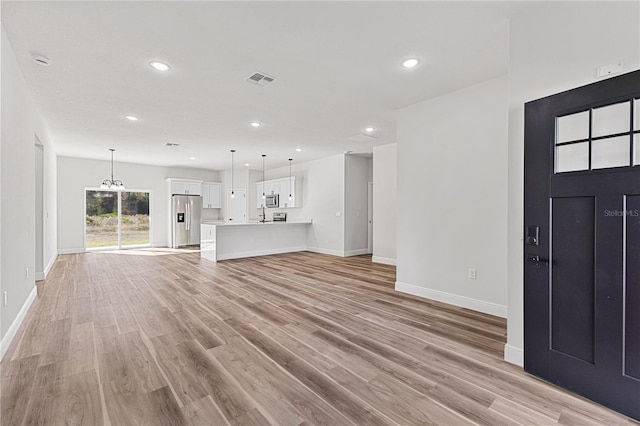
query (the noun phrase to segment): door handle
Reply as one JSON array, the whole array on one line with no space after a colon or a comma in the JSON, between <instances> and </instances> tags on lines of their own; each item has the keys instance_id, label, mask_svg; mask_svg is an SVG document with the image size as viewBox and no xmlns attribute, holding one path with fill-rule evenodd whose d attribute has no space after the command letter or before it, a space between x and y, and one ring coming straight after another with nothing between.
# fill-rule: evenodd
<instances>
[{"instance_id":1,"label":"door handle","mask_svg":"<svg viewBox=\"0 0 640 426\"><path fill-rule=\"evenodd\" d=\"M545 266L549 265L549 260L540 258L540 256L536 255L528 254L526 258L526 262L533 265L540 266Z\"/></svg>"},{"instance_id":2,"label":"door handle","mask_svg":"<svg viewBox=\"0 0 640 426\"><path fill-rule=\"evenodd\" d=\"M189 204L187 204L185 205L186 213L186 225L185 230L188 231L190 230L190 223L191 219L190 214L190 208Z\"/></svg>"}]
</instances>

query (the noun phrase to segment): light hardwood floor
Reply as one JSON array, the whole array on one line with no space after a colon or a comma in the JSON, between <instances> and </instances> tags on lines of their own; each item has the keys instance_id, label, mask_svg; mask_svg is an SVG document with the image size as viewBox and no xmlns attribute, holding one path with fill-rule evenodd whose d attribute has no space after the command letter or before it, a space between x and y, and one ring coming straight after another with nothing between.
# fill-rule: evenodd
<instances>
[{"instance_id":1,"label":"light hardwood floor","mask_svg":"<svg viewBox=\"0 0 640 426\"><path fill-rule=\"evenodd\" d=\"M394 292L395 268L371 263L370 256L340 258L303 252L213 263L201 259L197 253L154 256L147 250L119 254L93 253L60 256L1 365L1 424L170 425L190 424L211 425L240 424L249 425L438 424L442 425L565 424L587 425L638 424L625 417L538 380L501 360L506 331L503 319Z\"/></svg>"}]
</instances>

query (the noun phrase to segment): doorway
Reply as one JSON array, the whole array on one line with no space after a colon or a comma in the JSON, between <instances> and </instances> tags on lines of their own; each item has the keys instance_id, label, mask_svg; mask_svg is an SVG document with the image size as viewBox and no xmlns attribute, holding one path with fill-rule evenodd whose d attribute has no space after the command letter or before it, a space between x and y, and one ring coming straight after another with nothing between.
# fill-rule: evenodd
<instances>
[{"instance_id":1,"label":"doorway","mask_svg":"<svg viewBox=\"0 0 640 426\"><path fill-rule=\"evenodd\" d=\"M151 232L150 191L118 191L85 189L85 246L87 250L104 249L114 249L148 247L151 245L150 230Z\"/></svg>"},{"instance_id":2,"label":"doorway","mask_svg":"<svg viewBox=\"0 0 640 426\"><path fill-rule=\"evenodd\" d=\"M246 215L247 211L246 189L239 189L235 188L234 191L233 198L230 189L227 192L227 217L226 221L234 223L246 223L247 219Z\"/></svg>"},{"instance_id":3,"label":"doorway","mask_svg":"<svg viewBox=\"0 0 640 426\"><path fill-rule=\"evenodd\" d=\"M44 280L44 202L44 147L37 136L35 138L35 278L37 281Z\"/></svg>"},{"instance_id":4,"label":"doorway","mask_svg":"<svg viewBox=\"0 0 640 426\"><path fill-rule=\"evenodd\" d=\"M525 107L525 222L524 254L525 371L640 420L640 258L640 85L640 70L528 103Z\"/></svg>"}]
</instances>

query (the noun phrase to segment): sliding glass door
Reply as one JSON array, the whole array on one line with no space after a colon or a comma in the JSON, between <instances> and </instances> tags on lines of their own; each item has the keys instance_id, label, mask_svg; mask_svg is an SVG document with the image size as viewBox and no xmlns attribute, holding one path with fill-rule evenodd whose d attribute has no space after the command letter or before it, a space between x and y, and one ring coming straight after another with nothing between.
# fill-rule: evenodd
<instances>
[{"instance_id":1,"label":"sliding glass door","mask_svg":"<svg viewBox=\"0 0 640 426\"><path fill-rule=\"evenodd\" d=\"M150 193L146 191L121 191L96 190L86 189L85 216L85 240L87 249L112 249L150 246L150 226L149 203Z\"/></svg>"},{"instance_id":2,"label":"sliding glass door","mask_svg":"<svg viewBox=\"0 0 640 426\"><path fill-rule=\"evenodd\" d=\"M120 236L121 246L142 245L150 245L150 227L149 204L149 192L121 192L121 217Z\"/></svg>"}]
</instances>

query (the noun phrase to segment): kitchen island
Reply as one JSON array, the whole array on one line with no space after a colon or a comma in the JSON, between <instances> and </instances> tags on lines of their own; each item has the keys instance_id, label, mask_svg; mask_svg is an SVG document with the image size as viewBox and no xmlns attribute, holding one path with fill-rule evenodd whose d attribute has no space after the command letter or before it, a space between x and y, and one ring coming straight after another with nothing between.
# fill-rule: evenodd
<instances>
[{"instance_id":1,"label":"kitchen island","mask_svg":"<svg viewBox=\"0 0 640 426\"><path fill-rule=\"evenodd\" d=\"M222 222L202 223L201 228L201 257L213 261L301 251L306 250L306 237L308 228L312 223L311 219L282 222L264 222L234 223Z\"/></svg>"}]
</instances>

